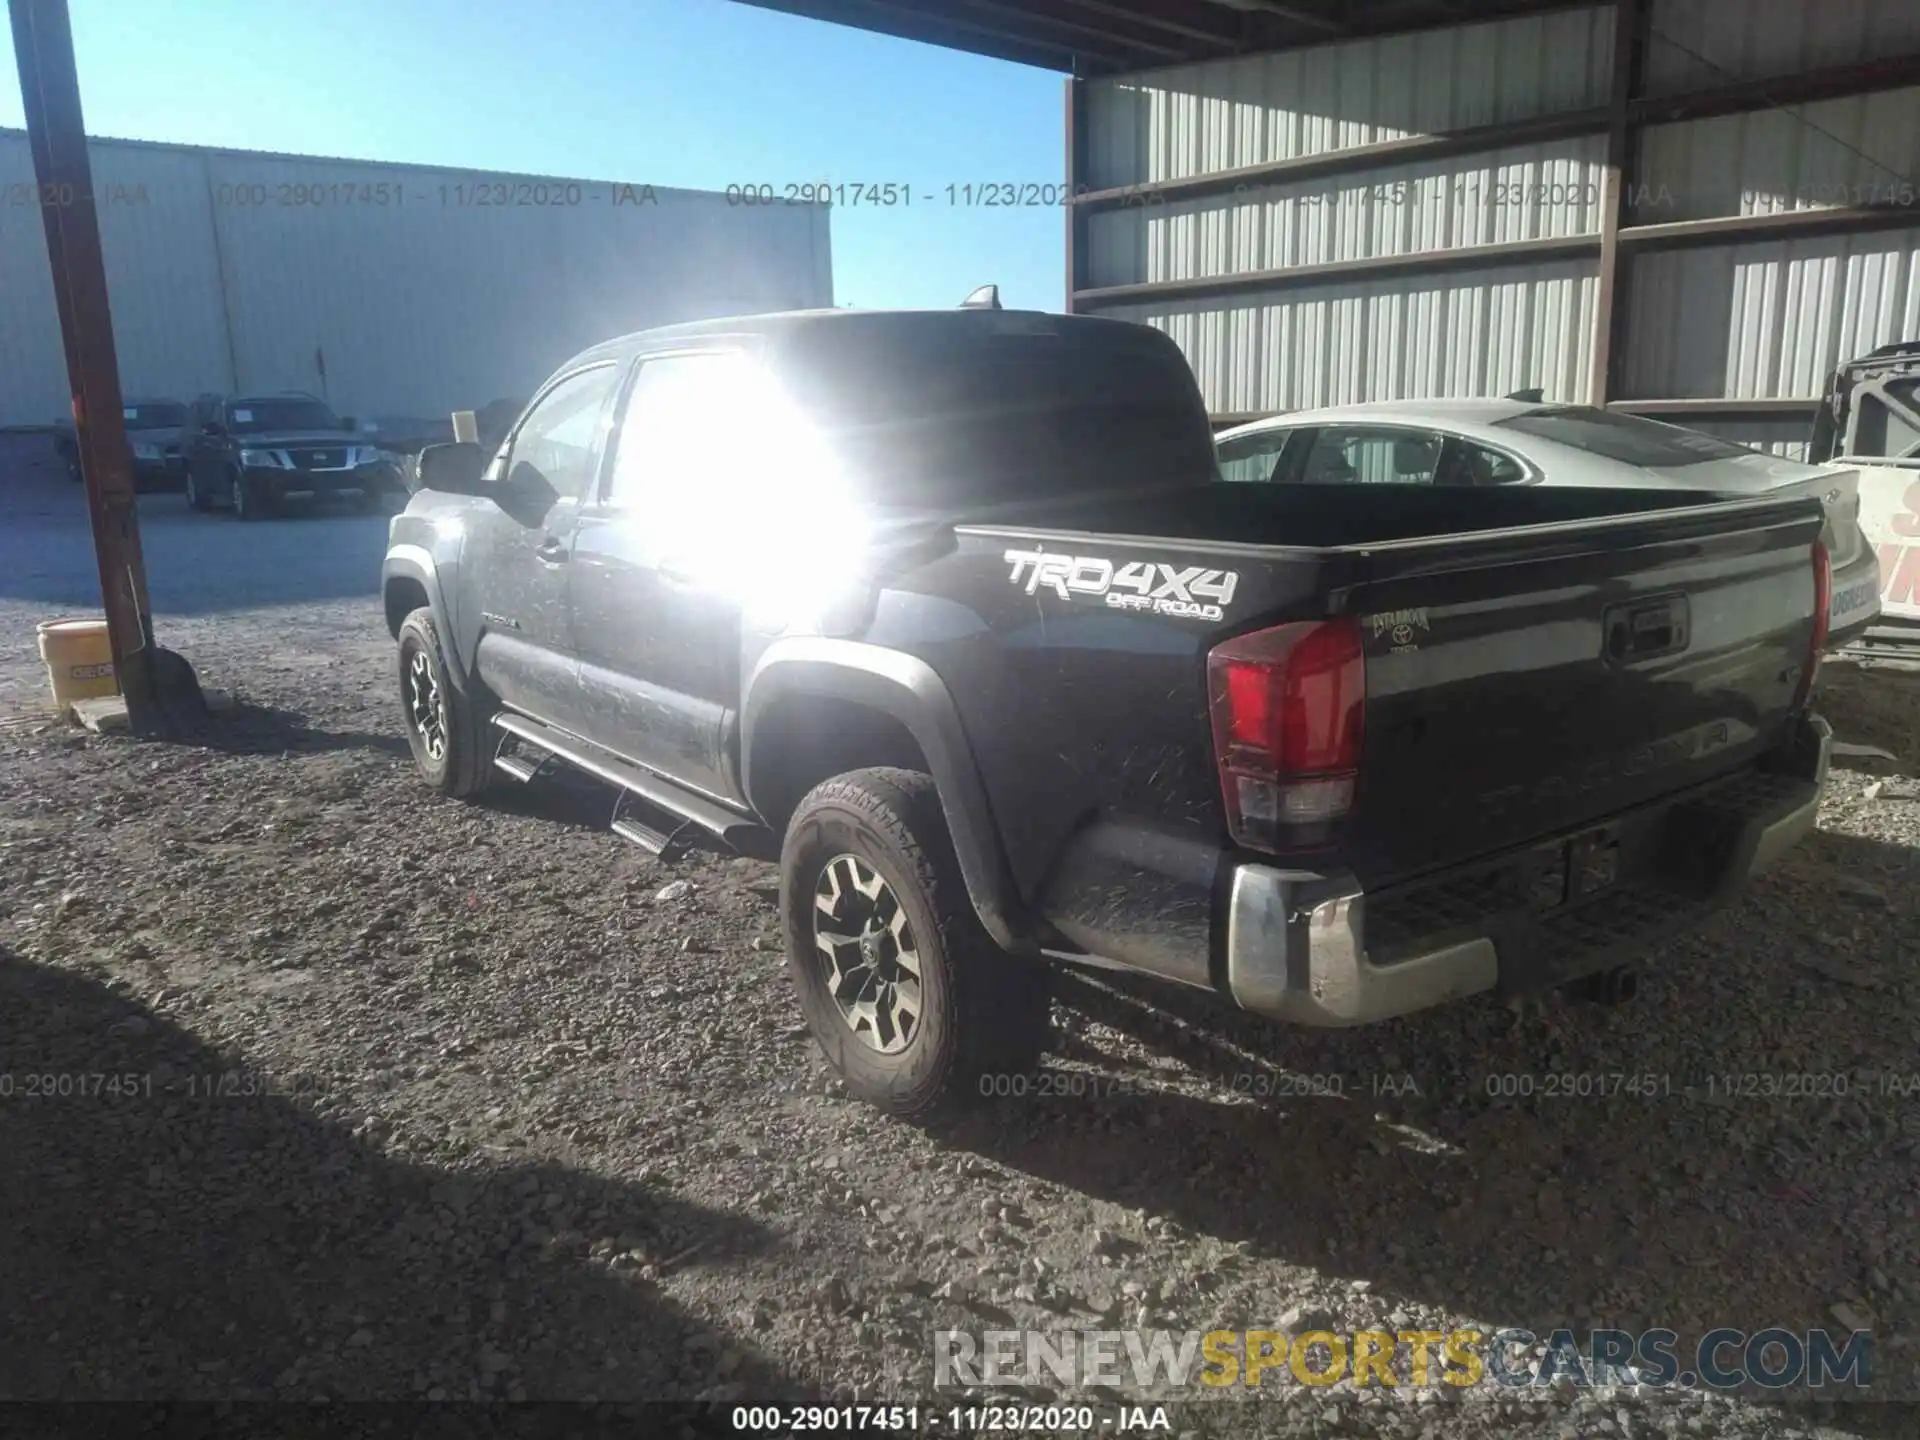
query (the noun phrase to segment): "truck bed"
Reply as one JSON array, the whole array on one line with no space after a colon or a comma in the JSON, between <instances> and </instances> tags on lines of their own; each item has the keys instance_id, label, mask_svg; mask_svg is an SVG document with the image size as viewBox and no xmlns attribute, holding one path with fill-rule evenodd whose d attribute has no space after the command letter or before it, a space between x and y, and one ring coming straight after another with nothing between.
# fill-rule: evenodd
<instances>
[{"instance_id":1,"label":"truck bed","mask_svg":"<svg viewBox=\"0 0 1920 1440\"><path fill-rule=\"evenodd\" d=\"M1714 502L1714 496L1681 491L1524 486L1472 489L1390 484L1307 486L1221 483L1103 498L1097 505L1082 500L1037 507L1020 514L1022 529L1244 545L1282 546L1291 549L1342 549L1530 526L1569 524L1699 507Z\"/></svg>"},{"instance_id":2,"label":"truck bed","mask_svg":"<svg viewBox=\"0 0 1920 1440\"><path fill-rule=\"evenodd\" d=\"M1364 740L1352 813L1329 834L1281 859L1303 872L1338 869L1369 889L1407 884L1734 774L1784 742L1797 716L1813 635L1820 504L1645 490L1546 488L1451 490L1373 484L1309 489L1219 484L1026 507L1014 523L960 524L955 552L914 574L916 597L885 606L872 638L920 652L951 687L984 774L1017 885L1059 927L1093 949L1103 909L1122 906L1137 944L1143 914L1169 937L1206 914L1216 859L1232 848L1210 722L1206 656L1225 639L1291 621L1353 617L1364 643ZM1163 606L1122 585L1144 573L1190 598ZM924 627L941 600L966 607L977 619Z\"/></svg>"}]
</instances>

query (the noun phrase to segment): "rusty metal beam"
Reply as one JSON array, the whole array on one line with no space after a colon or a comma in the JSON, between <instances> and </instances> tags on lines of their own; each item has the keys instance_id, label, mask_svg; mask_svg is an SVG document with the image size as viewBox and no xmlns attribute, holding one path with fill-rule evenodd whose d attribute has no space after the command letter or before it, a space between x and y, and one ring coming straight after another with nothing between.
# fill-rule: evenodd
<instances>
[{"instance_id":1,"label":"rusty metal beam","mask_svg":"<svg viewBox=\"0 0 1920 1440\"><path fill-rule=\"evenodd\" d=\"M1642 88L1651 20L1651 0L1616 0L1607 145L1602 203L1598 287L1590 393L1593 403L1603 405L1620 389L1626 348L1624 292L1629 281L1618 237L1629 216L1629 199L1639 146L1638 130L1633 121L1633 105Z\"/></svg>"},{"instance_id":2,"label":"rusty metal beam","mask_svg":"<svg viewBox=\"0 0 1920 1440\"><path fill-rule=\"evenodd\" d=\"M1601 132L1609 125L1609 111L1601 107L1553 114L1435 134L1413 136L1329 152L1211 172L1203 175L1076 194L1074 204L1090 212L1195 199L1245 188L1295 183L1316 178L1357 174L1395 164L1413 163Z\"/></svg>"},{"instance_id":3,"label":"rusty metal beam","mask_svg":"<svg viewBox=\"0 0 1920 1440\"><path fill-rule=\"evenodd\" d=\"M1920 84L1920 54L1885 56L1869 61L1735 83L1669 95L1638 96L1632 105L1636 124L1665 123L1752 112Z\"/></svg>"},{"instance_id":4,"label":"rusty metal beam","mask_svg":"<svg viewBox=\"0 0 1920 1440\"><path fill-rule=\"evenodd\" d=\"M1190 47L1174 43L1162 32L1139 23L1138 17L1127 15L1109 16L1105 25L1079 11L1067 0L955 0L943 9L955 17L988 16L996 26L1002 20L1035 25L1050 38L1057 35L1065 43L1088 46L1094 53L1139 55L1154 64L1185 59L1191 55ZM1019 33L995 29L994 34Z\"/></svg>"},{"instance_id":5,"label":"rusty metal beam","mask_svg":"<svg viewBox=\"0 0 1920 1440\"><path fill-rule=\"evenodd\" d=\"M1103 72L1146 66L1166 59L1164 55L1135 49L1118 40L1058 35L1041 25L1029 27L1011 16L994 22L959 12L953 5L935 10L897 0L742 0L759 7L958 50L1070 73L1082 73L1089 65Z\"/></svg>"},{"instance_id":6,"label":"rusty metal beam","mask_svg":"<svg viewBox=\"0 0 1920 1440\"><path fill-rule=\"evenodd\" d=\"M1272 16L1316 30L1332 34L1342 33L1349 27L1341 19L1324 11L1281 0L1208 0L1223 9Z\"/></svg>"},{"instance_id":7,"label":"rusty metal beam","mask_svg":"<svg viewBox=\"0 0 1920 1440\"><path fill-rule=\"evenodd\" d=\"M1832 235L1920 227L1920 205L1890 205L1878 206L1813 208L1760 215L1725 216L1625 227L1618 232L1620 245L1637 249L1675 249L1781 239L1811 238Z\"/></svg>"},{"instance_id":8,"label":"rusty metal beam","mask_svg":"<svg viewBox=\"0 0 1920 1440\"><path fill-rule=\"evenodd\" d=\"M1591 234L1452 248L1188 279L1131 283L1080 289L1073 296L1075 310L1140 301L1180 300L1254 291L1263 292L1345 281L1478 268L1593 255L1599 247L1599 237Z\"/></svg>"},{"instance_id":9,"label":"rusty metal beam","mask_svg":"<svg viewBox=\"0 0 1920 1440\"><path fill-rule=\"evenodd\" d=\"M153 673L154 640L106 281L66 0L10 0L11 28L69 378L78 455L89 510L103 600L116 674L134 732L151 733L162 719Z\"/></svg>"},{"instance_id":10,"label":"rusty metal beam","mask_svg":"<svg viewBox=\"0 0 1920 1440\"><path fill-rule=\"evenodd\" d=\"M1115 0L1064 0L1068 4L1086 13L1123 20L1196 41L1208 46L1232 50L1239 48L1245 39L1241 26L1222 15L1205 0L1134 0L1130 3L1119 3Z\"/></svg>"}]
</instances>

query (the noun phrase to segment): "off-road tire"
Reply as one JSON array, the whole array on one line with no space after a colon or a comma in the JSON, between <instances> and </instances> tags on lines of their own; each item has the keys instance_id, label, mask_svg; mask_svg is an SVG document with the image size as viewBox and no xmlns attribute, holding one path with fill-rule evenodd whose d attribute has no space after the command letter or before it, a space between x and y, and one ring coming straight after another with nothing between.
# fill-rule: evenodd
<instances>
[{"instance_id":1,"label":"off-road tire","mask_svg":"<svg viewBox=\"0 0 1920 1440\"><path fill-rule=\"evenodd\" d=\"M1030 1074L1048 1043L1051 998L1045 962L1010 956L991 940L972 909L931 776L907 769L872 768L841 774L818 785L800 802L787 828L781 860L781 901L789 966L810 1031L852 1095L894 1115L920 1117L954 1111L996 1088L995 1077ZM816 888L835 857L854 855L885 881L908 919L921 968L919 1021L898 1053L882 1054L857 1036L831 993L814 935Z\"/></svg>"},{"instance_id":2,"label":"off-road tire","mask_svg":"<svg viewBox=\"0 0 1920 1440\"><path fill-rule=\"evenodd\" d=\"M444 795L465 800L484 792L495 773L486 744L489 710L476 677L465 693L449 684L449 669L431 608L421 607L411 612L402 623L398 637L398 680L403 722L416 768L429 786ZM414 720L411 709L411 675L416 656L424 656L440 698L445 739L441 755L432 755L428 737Z\"/></svg>"}]
</instances>

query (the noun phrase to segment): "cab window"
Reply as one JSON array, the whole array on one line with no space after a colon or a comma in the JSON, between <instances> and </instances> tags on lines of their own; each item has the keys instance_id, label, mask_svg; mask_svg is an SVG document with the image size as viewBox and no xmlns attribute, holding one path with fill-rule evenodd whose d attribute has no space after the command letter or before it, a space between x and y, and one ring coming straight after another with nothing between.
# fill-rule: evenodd
<instances>
[{"instance_id":1,"label":"cab window","mask_svg":"<svg viewBox=\"0 0 1920 1440\"><path fill-rule=\"evenodd\" d=\"M533 408L513 436L507 474L518 485L547 487L555 500L579 499L595 473L605 430L606 402L619 375L616 366L609 364L578 372L556 383Z\"/></svg>"}]
</instances>

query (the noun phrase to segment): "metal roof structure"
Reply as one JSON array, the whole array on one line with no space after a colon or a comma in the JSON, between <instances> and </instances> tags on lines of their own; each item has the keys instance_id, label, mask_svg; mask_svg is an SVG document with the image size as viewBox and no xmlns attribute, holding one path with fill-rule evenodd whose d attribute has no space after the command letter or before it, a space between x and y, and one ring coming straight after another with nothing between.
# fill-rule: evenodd
<instances>
[{"instance_id":1,"label":"metal roof structure","mask_svg":"<svg viewBox=\"0 0 1920 1440\"><path fill-rule=\"evenodd\" d=\"M1218 59L1346 39L1568 8L1576 0L741 0L749 4L1079 76L1088 77Z\"/></svg>"}]
</instances>

